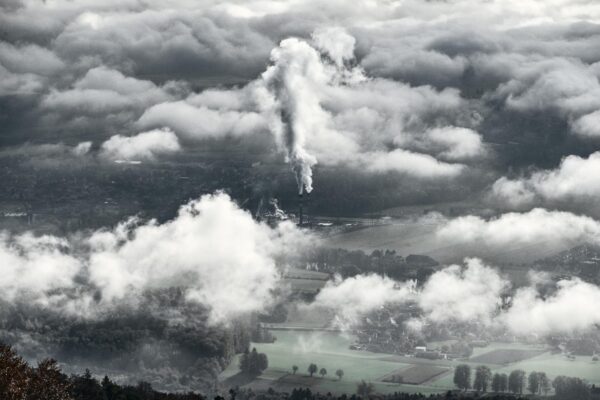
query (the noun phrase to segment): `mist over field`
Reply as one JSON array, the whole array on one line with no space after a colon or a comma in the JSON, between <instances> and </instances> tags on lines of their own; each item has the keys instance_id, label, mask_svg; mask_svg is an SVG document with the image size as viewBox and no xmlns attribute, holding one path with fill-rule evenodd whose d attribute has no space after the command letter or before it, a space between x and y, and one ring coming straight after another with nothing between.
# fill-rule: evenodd
<instances>
[{"instance_id":1,"label":"mist over field","mask_svg":"<svg viewBox=\"0 0 600 400\"><path fill-rule=\"evenodd\" d=\"M223 1L157 0L0 0L0 399L37 400L197 399L201 398L321 400L342 395L391 400L492 397L497 399L540 398L583 400L600 398L600 4L587 0L385 0L368 1L276 0Z\"/></svg>"}]
</instances>

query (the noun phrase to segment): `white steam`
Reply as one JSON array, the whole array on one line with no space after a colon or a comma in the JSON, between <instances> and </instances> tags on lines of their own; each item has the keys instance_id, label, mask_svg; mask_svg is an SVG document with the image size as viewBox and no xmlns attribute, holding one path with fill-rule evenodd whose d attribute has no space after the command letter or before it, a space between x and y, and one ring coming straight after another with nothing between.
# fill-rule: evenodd
<instances>
[{"instance_id":1,"label":"white steam","mask_svg":"<svg viewBox=\"0 0 600 400\"><path fill-rule=\"evenodd\" d=\"M274 49L271 54L272 65L263 74L263 80L273 98L273 104L278 115L271 124L271 129L275 133L278 143L285 148L288 161L291 165L297 180L299 193L312 191L312 168L317 162L316 158L305 149L306 141L315 130L322 129L328 119L321 107L315 86L325 84L329 80L329 76L320 60L320 54L313 48L305 42L291 37L281 42L280 46Z\"/></svg>"}]
</instances>

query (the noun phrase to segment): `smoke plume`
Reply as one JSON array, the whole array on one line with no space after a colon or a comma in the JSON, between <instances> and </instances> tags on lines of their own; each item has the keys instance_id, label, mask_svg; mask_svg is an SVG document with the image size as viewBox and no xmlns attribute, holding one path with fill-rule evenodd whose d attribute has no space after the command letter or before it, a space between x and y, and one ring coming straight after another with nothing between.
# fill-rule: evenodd
<instances>
[{"instance_id":1,"label":"smoke plume","mask_svg":"<svg viewBox=\"0 0 600 400\"><path fill-rule=\"evenodd\" d=\"M331 116L321 105L320 95L326 86L334 83L338 84L347 81L358 81L362 79L362 71L346 69L344 62L354 58L354 47L355 39L340 28L332 28L317 31L313 35L315 46L311 46L308 42L295 38L289 38L282 41L279 46L272 50L270 59L272 64L262 75L262 81L267 91L266 98L259 101L271 116L270 126L278 142L286 151L286 159L290 163L298 184L298 190L301 195L305 189L309 194L313 188L313 168L317 163L317 157L307 149L307 142L312 141L319 136L323 137L336 134L329 128Z\"/></svg>"}]
</instances>

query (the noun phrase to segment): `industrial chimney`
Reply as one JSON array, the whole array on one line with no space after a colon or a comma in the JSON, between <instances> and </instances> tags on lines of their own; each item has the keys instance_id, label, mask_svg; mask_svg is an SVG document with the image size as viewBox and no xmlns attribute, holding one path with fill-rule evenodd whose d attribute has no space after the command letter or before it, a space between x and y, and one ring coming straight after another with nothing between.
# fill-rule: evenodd
<instances>
[{"instance_id":1,"label":"industrial chimney","mask_svg":"<svg viewBox=\"0 0 600 400\"><path fill-rule=\"evenodd\" d=\"M304 219L303 210L303 195L301 191L299 194L299 226L302 226L304 222L303 219Z\"/></svg>"}]
</instances>

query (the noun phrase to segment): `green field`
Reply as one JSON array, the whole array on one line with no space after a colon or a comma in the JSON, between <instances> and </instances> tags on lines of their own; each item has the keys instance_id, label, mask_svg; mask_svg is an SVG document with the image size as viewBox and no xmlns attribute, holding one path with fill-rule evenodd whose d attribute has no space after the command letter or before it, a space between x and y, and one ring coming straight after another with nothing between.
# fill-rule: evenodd
<instances>
[{"instance_id":1,"label":"green field","mask_svg":"<svg viewBox=\"0 0 600 400\"><path fill-rule=\"evenodd\" d=\"M305 386L310 387L313 391L339 393L356 393L356 383L362 379L373 382L378 392L387 393L396 391L430 393L442 392L453 388L451 368L465 361L430 360L361 351L349 350L348 346L353 342L354 337L340 333L325 332L274 331L278 341L271 344L256 344L257 351L267 353L270 367L258 378L250 382L236 380L238 369L236 360L221 374L221 380L242 386L247 385L256 389L266 389L270 387L279 390L290 390L295 387ZM473 358L487 359L494 362L509 362L505 364L487 364L493 371L506 372L516 369L522 369L528 372L535 371L544 371L552 378L558 375L578 376L596 385L600 384L600 363L591 361L591 357L579 357L574 361L570 361L563 355L546 352L541 353L541 347L525 344L493 343L486 347L474 349ZM402 375L402 370L408 377L408 381L421 384L400 384L383 381L393 373ZM325 367L328 373L324 378L316 374L312 378L308 376L307 369L310 363L316 363L319 369ZM344 373L343 379L339 381L335 374L336 369L342 369ZM299 369L296 375L292 375L292 365L297 365ZM473 368L482 363L467 361ZM450 369L449 373L444 373L443 369ZM510 362L511 358L521 361Z\"/></svg>"},{"instance_id":2,"label":"green field","mask_svg":"<svg viewBox=\"0 0 600 400\"><path fill-rule=\"evenodd\" d=\"M538 349L497 349L471 358L469 361L484 364L490 364L501 365L512 364L538 356L544 353L544 350Z\"/></svg>"},{"instance_id":3,"label":"green field","mask_svg":"<svg viewBox=\"0 0 600 400\"><path fill-rule=\"evenodd\" d=\"M423 384L428 381L439 377L443 374L450 372L451 369L447 367L441 367L436 365L421 364L415 365L395 371L387 376L382 378L382 381L387 382L400 382L410 384Z\"/></svg>"}]
</instances>

